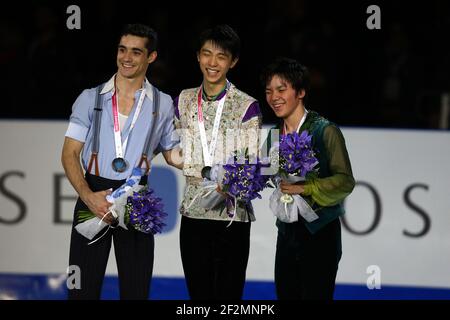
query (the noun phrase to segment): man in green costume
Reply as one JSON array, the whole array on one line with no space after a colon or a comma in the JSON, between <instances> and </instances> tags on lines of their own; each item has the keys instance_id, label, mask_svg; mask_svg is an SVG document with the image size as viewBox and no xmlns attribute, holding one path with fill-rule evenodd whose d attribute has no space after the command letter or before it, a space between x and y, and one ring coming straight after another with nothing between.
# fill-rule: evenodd
<instances>
[{"instance_id":1,"label":"man in green costume","mask_svg":"<svg viewBox=\"0 0 450 320\"><path fill-rule=\"evenodd\" d=\"M282 135L307 130L312 137L312 145L318 160L318 177L307 178L304 182L292 184L281 181L280 188L283 193L301 196L311 205L319 218L309 223L300 216L297 222L286 223L277 219L278 232L275 262L275 282L278 299L309 299L332 300L333 296L338 265L342 254L340 216L344 214L343 201L352 191L355 184L343 134L337 126L313 111L305 109L304 101L309 82L307 69L294 59L278 58L266 67L261 78L265 91L267 103L281 121L277 127ZM268 149L271 144L268 138Z\"/></svg>"}]
</instances>

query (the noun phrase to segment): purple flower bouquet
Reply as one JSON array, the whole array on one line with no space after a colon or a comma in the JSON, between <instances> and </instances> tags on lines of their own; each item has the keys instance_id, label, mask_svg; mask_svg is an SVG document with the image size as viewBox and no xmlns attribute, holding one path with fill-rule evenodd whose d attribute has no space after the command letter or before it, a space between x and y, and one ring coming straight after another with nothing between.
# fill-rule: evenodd
<instances>
[{"instance_id":1,"label":"purple flower bouquet","mask_svg":"<svg viewBox=\"0 0 450 320\"><path fill-rule=\"evenodd\" d=\"M204 179L200 193L196 195L189 206L200 197L200 205L206 209L213 208L225 201L227 208L228 215L234 218L236 210L237 200L248 204L252 200L256 198L261 198L260 192L266 187L270 176L261 174L261 168L265 166L269 166L269 164L256 158L248 156L247 151L242 153L234 152L234 155L228 160L226 164L217 164L211 167L205 167L202 171L202 175ZM221 188L221 194L216 190Z\"/></svg>"},{"instance_id":2,"label":"purple flower bouquet","mask_svg":"<svg viewBox=\"0 0 450 320\"><path fill-rule=\"evenodd\" d=\"M228 210L229 217L234 217L236 208L236 202L239 201L249 204L253 200L257 198L261 198L260 192L266 187L267 187L270 176L261 174L262 168L269 165L268 161L261 160L256 157L251 157L246 152L242 155L238 155L237 153L223 166L224 172L222 182L222 190L235 201L231 205L235 208L232 210Z\"/></svg>"},{"instance_id":3,"label":"purple flower bouquet","mask_svg":"<svg viewBox=\"0 0 450 320\"><path fill-rule=\"evenodd\" d=\"M143 186L139 184L141 178L144 172L141 168L134 168L132 174L122 186L106 197L106 200L112 204L108 211L116 218L116 223L110 226L89 211L77 211L77 221L76 230L91 241L106 225L109 228L118 226L128 230L127 225L128 225L141 232L155 234L161 231L164 225L163 220L167 215L163 210L163 205L160 198L154 197L154 191L147 186Z\"/></svg>"},{"instance_id":4,"label":"purple flower bouquet","mask_svg":"<svg viewBox=\"0 0 450 320\"><path fill-rule=\"evenodd\" d=\"M291 183L299 182L318 175L315 168L318 163L318 160L312 147L312 137L305 129L300 135L296 132L285 135L281 135L279 146L279 174L273 178L277 187L270 199L270 206L275 216L283 222L294 222L298 220L298 212L309 222L319 218L312 209L304 199L299 195L291 195L282 193L279 187L281 180Z\"/></svg>"},{"instance_id":5,"label":"purple flower bouquet","mask_svg":"<svg viewBox=\"0 0 450 320\"><path fill-rule=\"evenodd\" d=\"M135 192L127 198L127 203L125 207L125 224L129 224L139 231L146 233L153 233L151 234L161 233L162 229L166 224L162 222L167 215L163 210L164 206L160 198L153 196L154 191L150 188L147 187Z\"/></svg>"},{"instance_id":6,"label":"purple flower bouquet","mask_svg":"<svg viewBox=\"0 0 450 320\"><path fill-rule=\"evenodd\" d=\"M245 202L247 203L256 198L261 198L260 192L266 187L269 177L261 174L261 168L266 165L258 159L252 162L247 158L242 161L233 160L233 163L228 163L224 165L224 176L222 182L223 188L222 186L223 191L234 197L239 201Z\"/></svg>"},{"instance_id":7,"label":"purple flower bouquet","mask_svg":"<svg viewBox=\"0 0 450 320\"><path fill-rule=\"evenodd\" d=\"M282 174L287 175L291 174L296 176L305 178L307 174L315 173L314 167L319 164L312 147L312 137L305 129L300 135L296 132L285 135L281 135L279 148L280 160L280 170Z\"/></svg>"}]
</instances>

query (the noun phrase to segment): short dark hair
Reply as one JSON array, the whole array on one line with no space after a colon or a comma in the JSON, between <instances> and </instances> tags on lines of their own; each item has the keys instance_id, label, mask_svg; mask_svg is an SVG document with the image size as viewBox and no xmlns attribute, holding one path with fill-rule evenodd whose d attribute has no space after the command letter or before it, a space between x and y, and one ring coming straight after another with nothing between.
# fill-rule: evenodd
<instances>
[{"instance_id":1,"label":"short dark hair","mask_svg":"<svg viewBox=\"0 0 450 320\"><path fill-rule=\"evenodd\" d=\"M205 30L201 33L198 41L197 52L199 52L205 43L209 41L216 45L220 48L224 50L229 52L232 56L233 60L239 57L240 53L240 39L238 35L230 26L225 24L221 24Z\"/></svg>"},{"instance_id":2,"label":"short dark hair","mask_svg":"<svg viewBox=\"0 0 450 320\"><path fill-rule=\"evenodd\" d=\"M279 57L265 67L261 74L261 84L265 87L275 75L290 83L294 89L298 93L302 88L307 92L309 89L309 72L307 68L296 60L285 57Z\"/></svg>"},{"instance_id":3,"label":"short dark hair","mask_svg":"<svg viewBox=\"0 0 450 320\"><path fill-rule=\"evenodd\" d=\"M157 50L158 40L158 36L156 31L150 27L146 25L140 24L126 24L123 28L120 34L119 42L123 36L130 35L141 37L147 39L146 44L146 48L148 51L148 55L152 52Z\"/></svg>"}]
</instances>

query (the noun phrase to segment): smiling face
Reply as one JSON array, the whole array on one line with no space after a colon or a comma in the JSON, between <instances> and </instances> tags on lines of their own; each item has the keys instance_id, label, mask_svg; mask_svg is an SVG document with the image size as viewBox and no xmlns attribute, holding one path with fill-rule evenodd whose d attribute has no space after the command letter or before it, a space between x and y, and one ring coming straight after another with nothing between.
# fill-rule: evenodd
<instances>
[{"instance_id":1,"label":"smiling face","mask_svg":"<svg viewBox=\"0 0 450 320\"><path fill-rule=\"evenodd\" d=\"M234 67L238 60L237 58L233 60L231 53L222 49L216 45L211 41L207 41L201 48L198 53L197 56L200 68L203 75L204 82L213 85L220 85L226 83L226 76L229 69Z\"/></svg>"},{"instance_id":2,"label":"smiling face","mask_svg":"<svg viewBox=\"0 0 450 320\"><path fill-rule=\"evenodd\" d=\"M147 38L130 35L126 35L121 38L118 46L117 59L118 73L125 78L131 79L136 78L145 77L146 72L149 64L155 60L157 55L156 50L149 54L145 46L146 44Z\"/></svg>"},{"instance_id":3,"label":"smiling face","mask_svg":"<svg viewBox=\"0 0 450 320\"><path fill-rule=\"evenodd\" d=\"M281 118L286 119L295 112L296 108L300 108L304 105L302 100L305 95L305 90L296 91L289 82L277 75L274 75L267 84L265 91L266 96L266 100L269 105L275 113L277 117Z\"/></svg>"}]
</instances>

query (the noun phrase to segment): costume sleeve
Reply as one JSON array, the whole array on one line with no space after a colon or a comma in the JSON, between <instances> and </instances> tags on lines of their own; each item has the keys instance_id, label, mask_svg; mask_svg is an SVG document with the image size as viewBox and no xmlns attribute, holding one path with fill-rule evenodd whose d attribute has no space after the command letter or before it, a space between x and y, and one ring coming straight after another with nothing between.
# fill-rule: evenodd
<instances>
[{"instance_id":1,"label":"costume sleeve","mask_svg":"<svg viewBox=\"0 0 450 320\"><path fill-rule=\"evenodd\" d=\"M260 130L262 126L262 117L259 106L258 102L254 100L254 102L250 104L245 113L242 119L241 130L239 134L238 145L238 150L243 150L247 148L249 155L259 155Z\"/></svg>"},{"instance_id":2,"label":"costume sleeve","mask_svg":"<svg viewBox=\"0 0 450 320\"><path fill-rule=\"evenodd\" d=\"M173 98L173 106L174 110L175 120L180 120L180 116L178 104L179 104L179 96L177 96L177 98L176 96L174 100Z\"/></svg>"},{"instance_id":3,"label":"costume sleeve","mask_svg":"<svg viewBox=\"0 0 450 320\"><path fill-rule=\"evenodd\" d=\"M95 101L96 89L86 89L80 94L74 103L72 107L72 113L70 117L69 125L67 130L65 136L79 141L84 143L86 139L92 121L93 115L93 101Z\"/></svg>"},{"instance_id":4,"label":"costume sleeve","mask_svg":"<svg viewBox=\"0 0 450 320\"><path fill-rule=\"evenodd\" d=\"M341 131L335 125L331 125L325 128L323 137L325 146L327 152L326 156L327 156L331 176L324 178L315 178L306 182L304 191L301 195L310 196L317 203L322 206L332 206L338 204L347 196L351 193L354 187L355 183L347 150L345 145L345 141Z\"/></svg>"}]
</instances>

